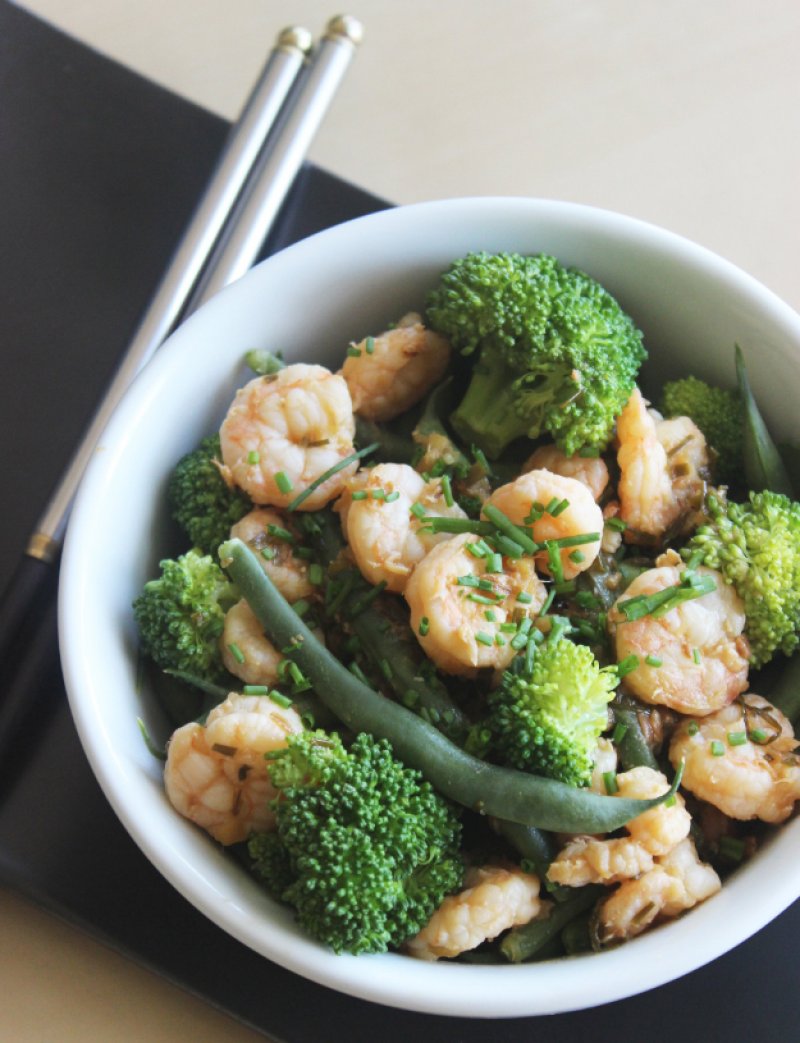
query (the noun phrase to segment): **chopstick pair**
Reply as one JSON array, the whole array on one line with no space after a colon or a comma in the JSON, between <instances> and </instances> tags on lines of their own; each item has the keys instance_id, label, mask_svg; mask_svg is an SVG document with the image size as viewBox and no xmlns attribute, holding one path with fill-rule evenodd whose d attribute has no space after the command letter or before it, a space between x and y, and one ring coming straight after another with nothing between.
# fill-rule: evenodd
<instances>
[{"instance_id":1,"label":"chopstick pair","mask_svg":"<svg viewBox=\"0 0 800 1043\"><path fill-rule=\"evenodd\" d=\"M315 49L309 31L299 27L281 31L238 121L231 130L210 181L110 385L79 446L30 537L23 556L0 600L0 662L6 675L13 651L28 622L41 607L53 563L58 559L70 510L81 478L110 416L135 376L178 324L222 287L235 280L252 266L363 34L358 20L346 15L332 18ZM0 692L0 748L12 729L21 708L7 705Z\"/></svg>"}]
</instances>

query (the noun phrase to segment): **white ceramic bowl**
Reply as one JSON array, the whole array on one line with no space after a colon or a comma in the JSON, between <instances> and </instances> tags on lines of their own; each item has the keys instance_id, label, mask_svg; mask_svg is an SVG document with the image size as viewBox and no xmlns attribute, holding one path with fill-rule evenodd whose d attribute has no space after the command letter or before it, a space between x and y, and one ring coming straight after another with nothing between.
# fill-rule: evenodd
<instances>
[{"instance_id":1,"label":"white ceramic bowl","mask_svg":"<svg viewBox=\"0 0 800 1043\"><path fill-rule=\"evenodd\" d=\"M608 1002L657 986L707 963L753 934L800 895L800 821L792 822L714 898L681 919L608 953L527 966L432 965L397 955L337 957L296 930L290 912L274 903L206 836L171 810L162 790L160 766L145 749L136 722L141 715L155 738L166 738L166 723L147 691L136 690L136 635L129 606L163 552L165 481L176 459L217 426L236 388L246 377L241 358L249 348L281 349L287 358L340 365L344 346L423 302L425 291L453 259L475 249L548 252L591 273L619 299L646 334L648 382L688 371L731 384L735 341L744 349L757 395L779 438L798 434L793 404L800 399L800 317L752 278L710 252L663 230L611 213L570 204L526 199L465 199L400 208L351 222L310 238L265 262L189 319L135 382L109 425L83 483L69 527L61 569L60 632L63 667L73 713L87 756L115 812L146 855L178 890L213 921L254 950L307 978L364 999L412 1010L475 1017L521 1016L565 1011Z\"/></svg>"}]
</instances>

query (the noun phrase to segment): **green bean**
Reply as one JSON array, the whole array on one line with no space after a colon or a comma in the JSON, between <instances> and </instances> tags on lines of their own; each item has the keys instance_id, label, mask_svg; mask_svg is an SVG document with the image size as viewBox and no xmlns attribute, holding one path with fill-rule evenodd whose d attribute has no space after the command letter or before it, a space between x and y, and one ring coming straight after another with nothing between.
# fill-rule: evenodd
<instances>
[{"instance_id":1,"label":"green bean","mask_svg":"<svg viewBox=\"0 0 800 1043\"><path fill-rule=\"evenodd\" d=\"M680 770L669 792L652 800L608 797L513 769L490 765L466 753L431 725L401 705L384 698L359 680L319 642L266 576L253 552L242 541L234 539L220 547L220 558L274 645L282 649L292 649L292 657L328 708L353 732L367 732L389 741L399 759L411 767L418 769L441 795L475 811L559 832L605 833L617 829L636 816L666 800L675 792L680 780Z\"/></svg>"},{"instance_id":2,"label":"green bean","mask_svg":"<svg viewBox=\"0 0 800 1043\"><path fill-rule=\"evenodd\" d=\"M793 497L793 491L790 477L760 412L751 389L741 348L736 344L735 351L736 369L739 389L744 406L744 475L748 488L753 491L761 491L767 489Z\"/></svg>"},{"instance_id":3,"label":"green bean","mask_svg":"<svg viewBox=\"0 0 800 1043\"><path fill-rule=\"evenodd\" d=\"M505 937L500 945L500 950L510 962L517 963L528 961L553 939L559 937L564 928L579 916L591 908L606 891L602 886L588 885L577 890L567 900L554 906L546 919L533 921L520 927L513 928Z\"/></svg>"},{"instance_id":4,"label":"green bean","mask_svg":"<svg viewBox=\"0 0 800 1043\"><path fill-rule=\"evenodd\" d=\"M359 640L363 653L384 676L387 684L403 704L425 717L452 740L462 745L471 723L435 672L409 627L406 611L400 600L389 595L378 599L373 605L374 611L352 613L370 587L356 572L352 586L338 605L337 611ZM306 534L326 566L337 559L344 546L338 521L328 512L319 512L303 524Z\"/></svg>"},{"instance_id":5,"label":"green bean","mask_svg":"<svg viewBox=\"0 0 800 1043\"><path fill-rule=\"evenodd\" d=\"M498 819L494 822L498 833L505 838L526 861L530 863L534 871L540 878L544 879L556 852L555 845L551 837L546 833L534 827L526 826L519 823Z\"/></svg>"},{"instance_id":6,"label":"green bean","mask_svg":"<svg viewBox=\"0 0 800 1043\"><path fill-rule=\"evenodd\" d=\"M661 769L645 737L641 724L640 713L647 712L629 696L618 693L612 704L616 725L624 725L624 733L615 743L623 768L627 770L640 766L645 766L657 771Z\"/></svg>"},{"instance_id":7,"label":"green bean","mask_svg":"<svg viewBox=\"0 0 800 1043\"><path fill-rule=\"evenodd\" d=\"M561 941L567 955L575 955L592 951L592 943L589 914L581 914L563 928L561 935Z\"/></svg>"},{"instance_id":8,"label":"green bean","mask_svg":"<svg viewBox=\"0 0 800 1043\"><path fill-rule=\"evenodd\" d=\"M768 695L769 701L778 709L794 724L800 719L800 653L790 658Z\"/></svg>"}]
</instances>

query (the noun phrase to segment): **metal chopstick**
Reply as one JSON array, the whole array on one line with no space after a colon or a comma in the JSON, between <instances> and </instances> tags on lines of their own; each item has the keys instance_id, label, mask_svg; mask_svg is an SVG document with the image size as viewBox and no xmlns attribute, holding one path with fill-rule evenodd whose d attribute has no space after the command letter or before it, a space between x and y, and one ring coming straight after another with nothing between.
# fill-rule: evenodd
<instances>
[{"instance_id":1,"label":"metal chopstick","mask_svg":"<svg viewBox=\"0 0 800 1043\"><path fill-rule=\"evenodd\" d=\"M276 129L277 142L255 170L187 306L187 316L220 290L240 277L253 265L281 206L363 35L361 22L347 15L332 19L307 68L299 80Z\"/></svg>"},{"instance_id":2,"label":"metal chopstick","mask_svg":"<svg viewBox=\"0 0 800 1043\"><path fill-rule=\"evenodd\" d=\"M176 325L184 310L190 294L204 268L246 182L248 175L258 160L294 83L301 72L311 44L311 35L305 28L293 27L280 33L239 119L230 133L214 172L147 310L126 351L122 362L75 454L29 540L25 553L40 560L51 561L58 555L68 515L81 478L108 419L134 377Z\"/></svg>"}]
</instances>

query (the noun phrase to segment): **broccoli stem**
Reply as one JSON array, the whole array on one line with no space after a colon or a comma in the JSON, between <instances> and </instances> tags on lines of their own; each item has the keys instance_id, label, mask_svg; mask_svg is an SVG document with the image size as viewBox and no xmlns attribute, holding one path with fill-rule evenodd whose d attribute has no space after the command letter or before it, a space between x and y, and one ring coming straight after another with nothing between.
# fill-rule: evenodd
<instances>
[{"instance_id":1,"label":"broccoli stem","mask_svg":"<svg viewBox=\"0 0 800 1043\"><path fill-rule=\"evenodd\" d=\"M466 753L420 717L400 705L384 698L357 678L323 646L270 581L249 546L234 538L220 547L220 559L275 646L291 651L292 657L328 708L352 731L370 733L391 743L399 760L420 771L441 795L477 812L558 832L607 833L621 827L633 818L670 798L676 792L683 771L679 770L671 788L661 796L648 800L603 796L553 780L502 767L494 766Z\"/></svg>"},{"instance_id":2,"label":"broccoli stem","mask_svg":"<svg viewBox=\"0 0 800 1043\"><path fill-rule=\"evenodd\" d=\"M510 442L527 434L528 423L515 412L512 385L515 374L498 360L491 367L480 361L476 365L464 398L450 417L450 421L457 434L467 445L476 444L492 459L498 457Z\"/></svg>"},{"instance_id":3,"label":"broccoli stem","mask_svg":"<svg viewBox=\"0 0 800 1043\"><path fill-rule=\"evenodd\" d=\"M522 926L514 928L506 935L500 945L500 950L510 962L519 963L527 961L536 955L570 923L593 906L606 891L602 886L589 885L579 889L565 901L553 907L548 917L543 920L535 920Z\"/></svg>"}]
</instances>

